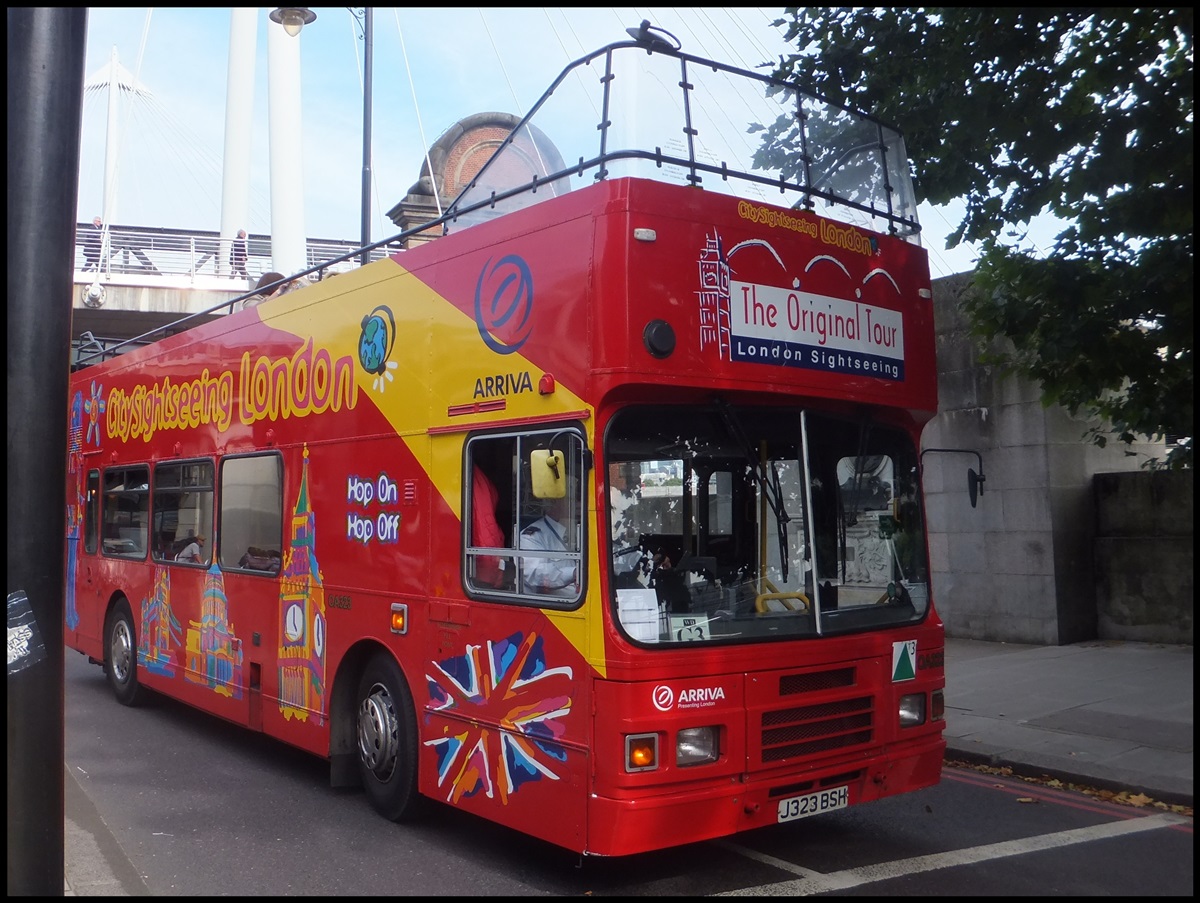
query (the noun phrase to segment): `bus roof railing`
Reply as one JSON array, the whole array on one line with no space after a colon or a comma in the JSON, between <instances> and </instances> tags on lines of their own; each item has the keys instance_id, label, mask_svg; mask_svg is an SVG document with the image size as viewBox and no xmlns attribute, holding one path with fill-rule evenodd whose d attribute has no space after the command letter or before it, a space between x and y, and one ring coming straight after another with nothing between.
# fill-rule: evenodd
<instances>
[{"instance_id":1,"label":"bus roof railing","mask_svg":"<svg viewBox=\"0 0 1200 903\"><path fill-rule=\"evenodd\" d=\"M901 132L881 120L829 101L791 81L683 53L661 41L636 41L611 44L567 65L447 210L454 224L472 223L476 212L505 213L504 200L542 192L542 198L571 190L573 177L584 184L627 174L705 188L749 200L818 212L833 219L918 242L920 229L909 164ZM515 186L507 174L534 166L528 180ZM587 128L563 129L561 123L574 121ZM578 111L593 111L593 122L584 121Z\"/></svg>"}]
</instances>

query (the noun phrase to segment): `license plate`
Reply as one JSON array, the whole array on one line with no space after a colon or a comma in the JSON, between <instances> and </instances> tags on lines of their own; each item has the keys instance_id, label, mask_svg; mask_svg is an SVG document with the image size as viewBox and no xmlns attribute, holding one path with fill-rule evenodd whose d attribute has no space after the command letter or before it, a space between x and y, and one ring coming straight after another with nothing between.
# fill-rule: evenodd
<instances>
[{"instance_id":1,"label":"license plate","mask_svg":"<svg viewBox=\"0 0 1200 903\"><path fill-rule=\"evenodd\" d=\"M781 823L844 808L848 806L848 787L842 786L798 796L786 798L779 801L778 808L777 822Z\"/></svg>"}]
</instances>

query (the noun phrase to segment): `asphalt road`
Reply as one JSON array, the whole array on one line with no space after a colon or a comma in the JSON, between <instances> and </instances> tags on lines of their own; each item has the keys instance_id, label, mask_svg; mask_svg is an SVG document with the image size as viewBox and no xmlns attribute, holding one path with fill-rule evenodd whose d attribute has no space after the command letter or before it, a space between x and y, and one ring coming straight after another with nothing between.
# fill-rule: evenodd
<instances>
[{"instance_id":1,"label":"asphalt road","mask_svg":"<svg viewBox=\"0 0 1200 903\"><path fill-rule=\"evenodd\" d=\"M1169 811L1114 806L1080 794L966 769L948 769L939 787L733 838L620 859L586 859L439 805L418 825L393 825L376 816L360 793L330 790L324 762L163 699L138 710L117 705L99 668L70 652L66 660L67 876L73 895L383 895L463 896L860 895L1192 895L1192 819Z\"/></svg>"}]
</instances>

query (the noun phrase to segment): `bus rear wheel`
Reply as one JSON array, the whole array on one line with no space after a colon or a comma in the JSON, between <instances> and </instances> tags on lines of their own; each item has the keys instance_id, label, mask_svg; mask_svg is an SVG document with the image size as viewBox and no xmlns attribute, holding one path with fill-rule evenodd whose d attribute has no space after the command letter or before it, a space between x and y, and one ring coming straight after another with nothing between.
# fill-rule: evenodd
<instances>
[{"instance_id":1,"label":"bus rear wheel","mask_svg":"<svg viewBox=\"0 0 1200 903\"><path fill-rule=\"evenodd\" d=\"M122 598L115 603L107 618L105 628L105 652L104 669L109 683L117 700L125 706L135 706L144 700L145 691L140 684L137 672L137 646L136 631L128 601Z\"/></svg>"},{"instance_id":2,"label":"bus rear wheel","mask_svg":"<svg viewBox=\"0 0 1200 903\"><path fill-rule=\"evenodd\" d=\"M402 821L415 815L418 807L417 774L418 747L415 714L411 693L400 669L390 656L381 653L369 661L359 680L357 714L358 767L363 786L374 809L389 820Z\"/></svg>"}]
</instances>

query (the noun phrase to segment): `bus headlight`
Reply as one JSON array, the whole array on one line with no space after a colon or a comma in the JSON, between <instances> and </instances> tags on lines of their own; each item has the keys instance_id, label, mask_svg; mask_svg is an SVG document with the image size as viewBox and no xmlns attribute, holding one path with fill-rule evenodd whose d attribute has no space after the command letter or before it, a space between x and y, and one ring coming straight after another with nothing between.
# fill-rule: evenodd
<instances>
[{"instance_id":1,"label":"bus headlight","mask_svg":"<svg viewBox=\"0 0 1200 903\"><path fill-rule=\"evenodd\" d=\"M899 701L899 723L902 728L923 724L925 720L925 708L926 698L924 693L919 693L902 696Z\"/></svg>"},{"instance_id":2,"label":"bus headlight","mask_svg":"<svg viewBox=\"0 0 1200 903\"><path fill-rule=\"evenodd\" d=\"M638 734L625 736L625 769L627 773L648 771L655 770L658 766L658 734Z\"/></svg>"},{"instance_id":3,"label":"bus headlight","mask_svg":"<svg viewBox=\"0 0 1200 903\"><path fill-rule=\"evenodd\" d=\"M680 767L684 767L716 761L719 755L718 728L714 726L683 729L676 736L676 764Z\"/></svg>"}]
</instances>

